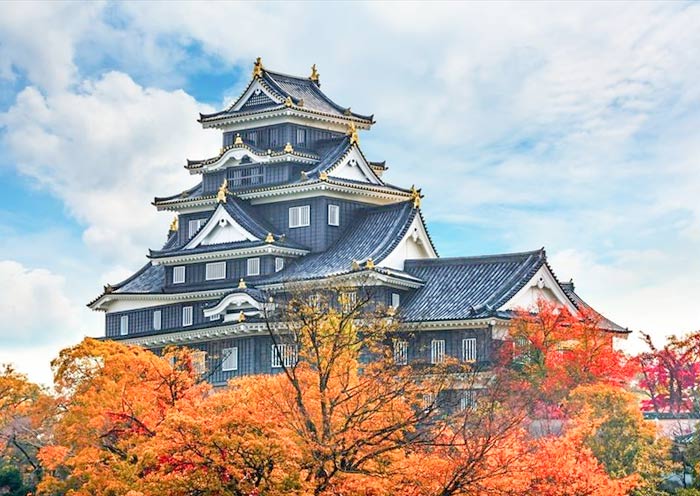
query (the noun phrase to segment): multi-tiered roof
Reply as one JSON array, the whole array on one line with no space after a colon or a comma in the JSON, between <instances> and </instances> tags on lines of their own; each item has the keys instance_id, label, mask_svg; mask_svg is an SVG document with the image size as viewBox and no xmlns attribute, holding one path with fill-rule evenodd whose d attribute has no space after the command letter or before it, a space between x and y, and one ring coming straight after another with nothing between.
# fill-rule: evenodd
<instances>
[{"instance_id":1,"label":"multi-tiered roof","mask_svg":"<svg viewBox=\"0 0 700 496\"><path fill-rule=\"evenodd\" d=\"M200 181L190 189L153 200L157 209L177 212L163 248L148 251L149 262L129 279L108 287L89 307L108 312L108 336L151 344L191 337L194 328L200 341L241 331L259 319L269 297L298 284L312 285L339 280L346 284L371 284L401 297L400 314L407 321L433 326L467 326L507 322L513 308L530 305L538 298L553 299L575 311L587 306L570 285L559 282L548 264L545 250L481 257L439 258L422 216L420 190L385 182L386 162L370 161L360 148L358 131L370 129L375 119L337 104L322 92L315 65L309 78L291 76L267 70L258 58L251 79L242 94L230 107L212 114L200 114L201 126L223 131L223 147L211 158L187 161L185 168ZM109 322L110 316L140 315L191 304L202 314L189 323L149 329L137 327L135 332L117 333ZM622 335L628 331L603 318L605 329Z\"/></svg>"}]
</instances>

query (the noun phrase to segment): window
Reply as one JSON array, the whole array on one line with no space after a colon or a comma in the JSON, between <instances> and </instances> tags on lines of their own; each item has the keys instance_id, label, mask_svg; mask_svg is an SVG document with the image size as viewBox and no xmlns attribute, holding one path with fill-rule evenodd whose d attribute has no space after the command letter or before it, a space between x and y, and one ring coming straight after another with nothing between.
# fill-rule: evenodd
<instances>
[{"instance_id":1,"label":"window","mask_svg":"<svg viewBox=\"0 0 700 496\"><path fill-rule=\"evenodd\" d=\"M159 330L161 329L162 319L162 314L161 310L155 310L153 314L153 330Z\"/></svg>"},{"instance_id":2,"label":"window","mask_svg":"<svg viewBox=\"0 0 700 496\"><path fill-rule=\"evenodd\" d=\"M233 347L231 348L224 348L222 351L222 362L221 371L234 371L238 369L238 347Z\"/></svg>"},{"instance_id":3,"label":"window","mask_svg":"<svg viewBox=\"0 0 700 496\"><path fill-rule=\"evenodd\" d=\"M271 365L272 368L290 367L296 364L297 360L297 352L296 345L292 344L278 344L276 345L272 344Z\"/></svg>"},{"instance_id":4,"label":"window","mask_svg":"<svg viewBox=\"0 0 700 496\"><path fill-rule=\"evenodd\" d=\"M192 351L192 363L194 371L199 375L205 374L206 370L206 351Z\"/></svg>"},{"instance_id":5,"label":"window","mask_svg":"<svg viewBox=\"0 0 700 496\"><path fill-rule=\"evenodd\" d=\"M127 315L122 315L120 319L120 335L127 335L128 333L129 321L129 316Z\"/></svg>"},{"instance_id":6,"label":"window","mask_svg":"<svg viewBox=\"0 0 700 496\"><path fill-rule=\"evenodd\" d=\"M270 143L269 143L271 147L275 147L280 145L280 136L279 129L277 128L272 128L269 135Z\"/></svg>"},{"instance_id":7,"label":"window","mask_svg":"<svg viewBox=\"0 0 700 496\"><path fill-rule=\"evenodd\" d=\"M184 266L177 266L173 268L173 284L177 284L184 283L185 281L185 271L186 267Z\"/></svg>"},{"instance_id":8,"label":"window","mask_svg":"<svg viewBox=\"0 0 700 496\"><path fill-rule=\"evenodd\" d=\"M435 407L436 405L436 399L434 394L432 393L424 393L422 396L422 401L424 410L425 409L431 409Z\"/></svg>"},{"instance_id":9,"label":"window","mask_svg":"<svg viewBox=\"0 0 700 496\"><path fill-rule=\"evenodd\" d=\"M400 294L398 293L392 293L391 298L391 306L396 309L397 308L399 307L400 303Z\"/></svg>"},{"instance_id":10,"label":"window","mask_svg":"<svg viewBox=\"0 0 700 496\"><path fill-rule=\"evenodd\" d=\"M225 279L226 275L226 261L220 262L214 262L206 264L206 280L216 280Z\"/></svg>"},{"instance_id":11,"label":"window","mask_svg":"<svg viewBox=\"0 0 700 496\"><path fill-rule=\"evenodd\" d=\"M297 145L304 146L306 142L306 130L302 128L297 128L296 133L296 143Z\"/></svg>"},{"instance_id":12,"label":"window","mask_svg":"<svg viewBox=\"0 0 700 496\"><path fill-rule=\"evenodd\" d=\"M476 396L476 392L473 390L467 390L463 392L460 398L460 410L462 411L474 409L477 405Z\"/></svg>"},{"instance_id":13,"label":"window","mask_svg":"<svg viewBox=\"0 0 700 496\"><path fill-rule=\"evenodd\" d=\"M328 204L328 225L335 226L339 226L339 205Z\"/></svg>"},{"instance_id":14,"label":"window","mask_svg":"<svg viewBox=\"0 0 700 496\"><path fill-rule=\"evenodd\" d=\"M182 308L182 326L188 326L192 325L193 321L193 307L191 306L186 306Z\"/></svg>"},{"instance_id":15,"label":"window","mask_svg":"<svg viewBox=\"0 0 700 496\"><path fill-rule=\"evenodd\" d=\"M397 365L407 365L407 360L408 342L404 340L397 340L399 339L393 341L393 351L394 363Z\"/></svg>"},{"instance_id":16,"label":"window","mask_svg":"<svg viewBox=\"0 0 700 496\"><path fill-rule=\"evenodd\" d=\"M444 362L445 354L445 340L431 340L431 364L439 364Z\"/></svg>"},{"instance_id":17,"label":"window","mask_svg":"<svg viewBox=\"0 0 700 496\"><path fill-rule=\"evenodd\" d=\"M472 362L477 360L477 342L476 338L467 338L462 340L462 352L463 360L467 362Z\"/></svg>"},{"instance_id":18,"label":"window","mask_svg":"<svg viewBox=\"0 0 700 496\"><path fill-rule=\"evenodd\" d=\"M353 311L356 305L357 297L356 293L353 291L342 292L339 296L339 301L342 311L346 313Z\"/></svg>"},{"instance_id":19,"label":"window","mask_svg":"<svg viewBox=\"0 0 700 496\"><path fill-rule=\"evenodd\" d=\"M215 321L220 319L220 314L217 314L209 316L209 321Z\"/></svg>"},{"instance_id":20,"label":"window","mask_svg":"<svg viewBox=\"0 0 700 496\"><path fill-rule=\"evenodd\" d=\"M320 295L318 294L310 294L308 297L308 305L313 308L317 309L320 308L321 300Z\"/></svg>"},{"instance_id":21,"label":"window","mask_svg":"<svg viewBox=\"0 0 700 496\"><path fill-rule=\"evenodd\" d=\"M247 260L247 275L250 276L256 276L260 274L260 258L250 258L248 259Z\"/></svg>"},{"instance_id":22,"label":"window","mask_svg":"<svg viewBox=\"0 0 700 496\"><path fill-rule=\"evenodd\" d=\"M188 225L188 238L192 238L199 230L202 226L205 223L206 219L192 219L194 220L189 220Z\"/></svg>"},{"instance_id":23,"label":"window","mask_svg":"<svg viewBox=\"0 0 700 496\"><path fill-rule=\"evenodd\" d=\"M247 133L248 135L247 137L249 141L251 144L256 145L257 143L257 132L255 131L251 131Z\"/></svg>"},{"instance_id":24,"label":"window","mask_svg":"<svg viewBox=\"0 0 700 496\"><path fill-rule=\"evenodd\" d=\"M276 257L275 260L275 272L279 272L279 271L283 270L284 266L284 258L280 257Z\"/></svg>"},{"instance_id":25,"label":"window","mask_svg":"<svg viewBox=\"0 0 700 496\"><path fill-rule=\"evenodd\" d=\"M264 174L262 166L255 166L253 167L237 167L228 169L228 175L227 177L231 186L236 187L259 184L263 182Z\"/></svg>"},{"instance_id":26,"label":"window","mask_svg":"<svg viewBox=\"0 0 700 496\"><path fill-rule=\"evenodd\" d=\"M304 205L305 206L289 207L289 227L293 228L309 226L310 224L310 206Z\"/></svg>"}]
</instances>

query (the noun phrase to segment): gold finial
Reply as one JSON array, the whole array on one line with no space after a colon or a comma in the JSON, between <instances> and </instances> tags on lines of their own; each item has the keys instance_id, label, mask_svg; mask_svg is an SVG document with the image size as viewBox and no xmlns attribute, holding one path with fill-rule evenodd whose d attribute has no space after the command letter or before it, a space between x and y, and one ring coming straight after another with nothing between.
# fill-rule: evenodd
<instances>
[{"instance_id":1,"label":"gold finial","mask_svg":"<svg viewBox=\"0 0 700 496\"><path fill-rule=\"evenodd\" d=\"M304 101L303 99L299 99L297 103L298 108L299 107L303 107L304 105Z\"/></svg>"},{"instance_id":2,"label":"gold finial","mask_svg":"<svg viewBox=\"0 0 700 496\"><path fill-rule=\"evenodd\" d=\"M169 231L172 232L178 231L179 227L179 217L177 216L176 215L170 225Z\"/></svg>"},{"instance_id":3,"label":"gold finial","mask_svg":"<svg viewBox=\"0 0 700 496\"><path fill-rule=\"evenodd\" d=\"M311 74L309 78L310 80L314 82L318 85L320 84L319 77L320 75L317 70L316 64L313 64L311 68Z\"/></svg>"},{"instance_id":4,"label":"gold finial","mask_svg":"<svg viewBox=\"0 0 700 496\"><path fill-rule=\"evenodd\" d=\"M386 311L387 316L392 317L396 315L396 310L393 306L389 306Z\"/></svg>"},{"instance_id":5,"label":"gold finial","mask_svg":"<svg viewBox=\"0 0 700 496\"><path fill-rule=\"evenodd\" d=\"M350 138L350 144L354 144L359 143L359 136L354 122L349 125L347 134Z\"/></svg>"},{"instance_id":6,"label":"gold finial","mask_svg":"<svg viewBox=\"0 0 700 496\"><path fill-rule=\"evenodd\" d=\"M234 145L243 145L244 143L240 135L240 134L237 133L234 141Z\"/></svg>"},{"instance_id":7,"label":"gold finial","mask_svg":"<svg viewBox=\"0 0 700 496\"><path fill-rule=\"evenodd\" d=\"M291 97L289 96L288 95L284 102L284 105L287 107L291 107L293 106L293 102Z\"/></svg>"},{"instance_id":8,"label":"gold finial","mask_svg":"<svg viewBox=\"0 0 700 496\"><path fill-rule=\"evenodd\" d=\"M227 199L227 194L229 193L228 188L228 182L226 178L225 177L217 193L217 203L226 203Z\"/></svg>"},{"instance_id":9,"label":"gold finial","mask_svg":"<svg viewBox=\"0 0 700 496\"><path fill-rule=\"evenodd\" d=\"M353 259L351 262L351 269L354 270L358 270L360 269L360 265L358 261Z\"/></svg>"},{"instance_id":10,"label":"gold finial","mask_svg":"<svg viewBox=\"0 0 700 496\"><path fill-rule=\"evenodd\" d=\"M114 289L112 285L108 284L106 286L105 284L103 288L105 294L109 294L113 292Z\"/></svg>"},{"instance_id":11,"label":"gold finial","mask_svg":"<svg viewBox=\"0 0 700 496\"><path fill-rule=\"evenodd\" d=\"M243 311L240 311L238 318L238 322L242 322L246 320L246 319L245 315Z\"/></svg>"},{"instance_id":12,"label":"gold finial","mask_svg":"<svg viewBox=\"0 0 700 496\"><path fill-rule=\"evenodd\" d=\"M287 143L285 146L283 151L286 153L293 153L294 150L290 142L287 142Z\"/></svg>"},{"instance_id":13,"label":"gold finial","mask_svg":"<svg viewBox=\"0 0 700 496\"><path fill-rule=\"evenodd\" d=\"M238 289L246 289L247 287L247 286L243 278L240 278L238 286Z\"/></svg>"},{"instance_id":14,"label":"gold finial","mask_svg":"<svg viewBox=\"0 0 700 496\"><path fill-rule=\"evenodd\" d=\"M421 197L420 190L416 189L415 185L412 185L410 192L411 192L411 198L413 202L413 208L419 208L421 203Z\"/></svg>"},{"instance_id":15,"label":"gold finial","mask_svg":"<svg viewBox=\"0 0 700 496\"><path fill-rule=\"evenodd\" d=\"M275 240L273 235L270 231L265 238L265 243L274 243Z\"/></svg>"},{"instance_id":16,"label":"gold finial","mask_svg":"<svg viewBox=\"0 0 700 496\"><path fill-rule=\"evenodd\" d=\"M258 77L262 76L263 71L263 67L261 59L261 57L257 57L255 62L254 65L253 71L252 73L253 77Z\"/></svg>"},{"instance_id":17,"label":"gold finial","mask_svg":"<svg viewBox=\"0 0 700 496\"><path fill-rule=\"evenodd\" d=\"M319 173L319 178L321 181L325 181L328 179L328 175L326 171L323 171Z\"/></svg>"},{"instance_id":18,"label":"gold finial","mask_svg":"<svg viewBox=\"0 0 700 496\"><path fill-rule=\"evenodd\" d=\"M301 171L301 179L302 181L306 181L308 179L308 175L306 171Z\"/></svg>"},{"instance_id":19,"label":"gold finial","mask_svg":"<svg viewBox=\"0 0 700 496\"><path fill-rule=\"evenodd\" d=\"M365 268L370 269L374 269L375 266L372 258L368 258L365 264Z\"/></svg>"}]
</instances>

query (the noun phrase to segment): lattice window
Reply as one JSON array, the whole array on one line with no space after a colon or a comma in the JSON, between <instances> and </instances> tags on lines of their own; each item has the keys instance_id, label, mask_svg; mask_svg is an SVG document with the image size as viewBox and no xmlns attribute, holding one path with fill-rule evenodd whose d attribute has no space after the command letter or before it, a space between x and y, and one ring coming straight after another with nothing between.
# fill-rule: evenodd
<instances>
[{"instance_id":1,"label":"lattice window","mask_svg":"<svg viewBox=\"0 0 700 496\"><path fill-rule=\"evenodd\" d=\"M460 398L460 411L471 410L477 407L477 395L476 391L472 390L464 390Z\"/></svg>"},{"instance_id":2,"label":"lattice window","mask_svg":"<svg viewBox=\"0 0 700 496\"><path fill-rule=\"evenodd\" d=\"M476 338L467 338L462 340L462 350L463 360L467 362L472 362L477 360L477 342Z\"/></svg>"},{"instance_id":3,"label":"lattice window","mask_svg":"<svg viewBox=\"0 0 700 496\"><path fill-rule=\"evenodd\" d=\"M397 340L399 339L393 341L393 353L394 363L397 365L406 365L408 360L408 342L404 340Z\"/></svg>"},{"instance_id":4,"label":"lattice window","mask_svg":"<svg viewBox=\"0 0 700 496\"><path fill-rule=\"evenodd\" d=\"M192 238L199 230L201 227L206 221L206 219L193 219L188 221L188 238Z\"/></svg>"},{"instance_id":5,"label":"lattice window","mask_svg":"<svg viewBox=\"0 0 700 496\"><path fill-rule=\"evenodd\" d=\"M271 99L262 91L258 89L253 93L241 108L243 108L274 103L272 99Z\"/></svg>"},{"instance_id":6,"label":"lattice window","mask_svg":"<svg viewBox=\"0 0 700 496\"><path fill-rule=\"evenodd\" d=\"M216 280L225 279L226 275L226 261L220 262L214 262L206 264L206 275L205 273L206 280Z\"/></svg>"},{"instance_id":7,"label":"lattice window","mask_svg":"<svg viewBox=\"0 0 700 496\"><path fill-rule=\"evenodd\" d=\"M238 347L233 347L231 348L224 348L222 351L222 365L221 367L222 371L236 371L238 368Z\"/></svg>"},{"instance_id":8,"label":"lattice window","mask_svg":"<svg viewBox=\"0 0 700 496\"><path fill-rule=\"evenodd\" d=\"M398 293L392 293L391 298L391 306L395 309L399 307L400 305L400 294Z\"/></svg>"},{"instance_id":9,"label":"lattice window","mask_svg":"<svg viewBox=\"0 0 700 496\"><path fill-rule=\"evenodd\" d=\"M232 187L237 187L261 184L264 180L264 172L262 166L255 166L253 167L242 167L230 168L228 171L228 181Z\"/></svg>"},{"instance_id":10,"label":"lattice window","mask_svg":"<svg viewBox=\"0 0 700 496\"><path fill-rule=\"evenodd\" d=\"M339 216L340 210L338 205L328 204L328 225L335 226L339 226Z\"/></svg>"},{"instance_id":11,"label":"lattice window","mask_svg":"<svg viewBox=\"0 0 700 496\"><path fill-rule=\"evenodd\" d=\"M193 323L193 307L191 306L186 306L182 308L182 326L191 326Z\"/></svg>"},{"instance_id":12,"label":"lattice window","mask_svg":"<svg viewBox=\"0 0 700 496\"><path fill-rule=\"evenodd\" d=\"M153 314L153 330L160 330L162 325L162 314L161 310L155 310Z\"/></svg>"},{"instance_id":13,"label":"lattice window","mask_svg":"<svg viewBox=\"0 0 700 496\"><path fill-rule=\"evenodd\" d=\"M250 276L256 276L260 274L260 258L250 258L248 259L247 260L247 275Z\"/></svg>"},{"instance_id":14,"label":"lattice window","mask_svg":"<svg viewBox=\"0 0 700 496\"><path fill-rule=\"evenodd\" d=\"M193 368L196 374L203 375L206 371L206 351L194 351L191 354Z\"/></svg>"},{"instance_id":15,"label":"lattice window","mask_svg":"<svg viewBox=\"0 0 700 496\"><path fill-rule=\"evenodd\" d=\"M278 344L276 345L272 344L271 365L272 368L291 367L295 365L297 361L297 347L293 344Z\"/></svg>"},{"instance_id":16,"label":"lattice window","mask_svg":"<svg viewBox=\"0 0 700 496\"><path fill-rule=\"evenodd\" d=\"M439 364L444 362L445 358L445 340L431 340L431 364Z\"/></svg>"},{"instance_id":17,"label":"lattice window","mask_svg":"<svg viewBox=\"0 0 700 496\"><path fill-rule=\"evenodd\" d=\"M310 224L310 205L303 205L305 206L289 207L289 227L293 228L309 226Z\"/></svg>"},{"instance_id":18,"label":"lattice window","mask_svg":"<svg viewBox=\"0 0 700 496\"><path fill-rule=\"evenodd\" d=\"M128 333L129 321L129 315L125 315L120 317L120 335L127 335Z\"/></svg>"},{"instance_id":19,"label":"lattice window","mask_svg":"<svg viewBox=\"0 0 700 496\"><path fill-rule=\"evenodd\" d=\"M284 266L284 258L280 257L276 257L275 260L275 272L279 272L279 271L283 270Z\"/></svg>"},{"instance_id":20,"label":"lattice window","mask_svg":"<svg viewBox=\"0 0 700 496\"><path fill-rule=\"evenodd\" d=\"M173 284L178 284L185 283L185 266L175 266L177 267L173 267Z\"/></svg>"}]
</instances>

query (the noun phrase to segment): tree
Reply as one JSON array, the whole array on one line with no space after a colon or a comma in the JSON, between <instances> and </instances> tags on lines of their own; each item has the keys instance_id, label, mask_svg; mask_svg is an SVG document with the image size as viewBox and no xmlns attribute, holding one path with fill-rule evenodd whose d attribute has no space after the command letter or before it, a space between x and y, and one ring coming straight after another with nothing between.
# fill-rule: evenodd
<instances>
[{"instance_id":1,"label":"tree","mask_svg":"<svg viewBox=\"0 0 700 496\"><path fill-rule=\"evenodd\" d=\"M620 385L627 384L635 371L633 365L622 353L613 349L611 334L600 328L600 316L594 312L583 309L575 316L562 306L540 299L531 311L518 311L510 330L513 347L501 357L501 372L516 371L512 379L515 387L531 398L531 410L537 417L562 417L561 407L569 392L577 386L601 382Z\"/></svg>"},{"instance_id":2,"label":"tree","mask_svg":"<svg viewBox=\"0 0 700 496\"><path fill-rule=\"evenodd\" d=\"M644 410L659 413L666 413L677 414L686 412L700 413L700 330L684 338L671 336L663 348L657 348L649 335L643 334L650 351L640 355L639 360L642 378L639 385L649 398L642 403Z\"/></svg>"}]
</instances>

